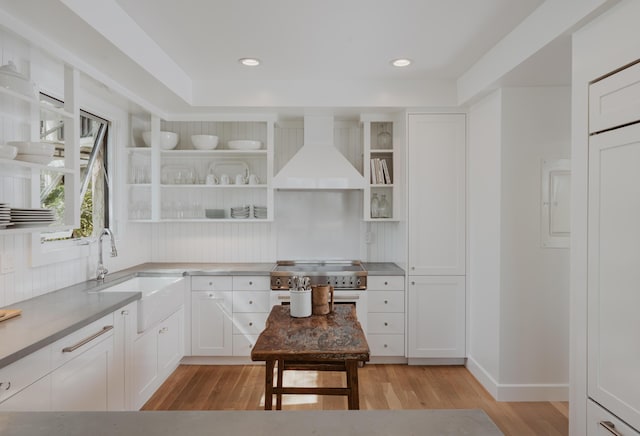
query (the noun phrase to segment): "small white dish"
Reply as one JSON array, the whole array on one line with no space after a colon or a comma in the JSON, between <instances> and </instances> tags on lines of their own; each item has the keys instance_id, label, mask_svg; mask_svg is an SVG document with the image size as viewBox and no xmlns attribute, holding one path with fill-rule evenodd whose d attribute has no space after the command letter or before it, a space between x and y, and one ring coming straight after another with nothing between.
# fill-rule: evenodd
<instances>
[{"instance_id":1,"label":"small white dish","mask_svg":"<svg viewBox=\"0 0 640 436\"><path fill-rule=\"evenodd\" d=\"M53 156L55 149L54 144L45 142L12 141L10 141L6 144L17 147L17 155L30 155L49 156Z\"/></svg>"},{"instance_id":2,"label":"small white dish","mask_svg":"<svg viewBox=\"0 0 640 436\"><path fill-rule=\"evenodd\" d=\"M211 150L217 148L218 144L218 136L212 135L201 134L197 135L191 135L191 141L195 149L202 150Z\"/></svg>"},{"instance_id":3,"label":"small white dish","mask_svg":"<svg viewBox=\"0 0 640 436\"><path fill-rule=\"evenodd\" d=\"M179 137L177 133L166 131L160 131L160 148L163 150L169 150L173 149L178 145ZM143 140L147 147L151 146L151 131L144 131L142 137L143 135Z\"/></svg>"},{"instance_id":4,"label":"small white dish","mask_svg":"<svg viewBox=\"0 0 640 436\"><path fill-rule=\"evenodd\" d=\"M227 146L229 149L236 150L259 150L262 146L262 142L255 140L232 140L227 142Z\"/></svg>"},{"instance_id":5,"label":"small white dish","mask_svg":"<svg viewBox=\"0 0 640 436\"><path fill-rule=\"evenodd\" d=\"M15 159L16 160L43 165L47 165L54 160L53 156L34 155L26 154L18 154Z\"/></svg>"}]
</instances>

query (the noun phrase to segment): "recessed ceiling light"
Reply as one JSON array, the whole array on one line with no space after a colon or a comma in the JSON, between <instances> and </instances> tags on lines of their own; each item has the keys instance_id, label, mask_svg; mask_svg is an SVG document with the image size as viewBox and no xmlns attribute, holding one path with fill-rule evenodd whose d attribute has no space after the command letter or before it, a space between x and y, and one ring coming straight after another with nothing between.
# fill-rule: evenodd
<instances>
[{"instance_id":1,"label":"recessed ceiling light","mask_svg":"<svg viewBox=\"0 0 640 436\"><path fill-rule=\"evenodd\" d=\"M249 66L256 66L260 65L260 60L256 58L242 58L238 60L242 65Z\"/></svg>"},{"instance_id":2,"label":"recessed ceiling light","mask_svg":"<svg viewBox=\"0 0 640 436\"><path fill-rule=\"evenodd\" d=\"M410 65L412 60L404 58L399 58L401 59L396 59L391 61L391 64L396 67L405 67Z\"/></svg>"}]
</instances>

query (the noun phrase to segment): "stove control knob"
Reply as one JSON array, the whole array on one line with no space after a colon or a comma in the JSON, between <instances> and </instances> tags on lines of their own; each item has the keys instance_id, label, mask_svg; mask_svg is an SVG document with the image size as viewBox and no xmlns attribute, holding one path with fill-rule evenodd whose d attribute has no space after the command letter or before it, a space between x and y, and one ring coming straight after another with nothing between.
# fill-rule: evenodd
<instances>
[{"instance_id":1,"label":"stove control knob","mask_svg":"<svg viewBox=\"0 0 640 436\"><path fill-rule=\"evenodd\" d=\"M275 283L276 287L280 287L281 285L281 279L277 278L275 281Z\"/></svg>"}]
</instances>

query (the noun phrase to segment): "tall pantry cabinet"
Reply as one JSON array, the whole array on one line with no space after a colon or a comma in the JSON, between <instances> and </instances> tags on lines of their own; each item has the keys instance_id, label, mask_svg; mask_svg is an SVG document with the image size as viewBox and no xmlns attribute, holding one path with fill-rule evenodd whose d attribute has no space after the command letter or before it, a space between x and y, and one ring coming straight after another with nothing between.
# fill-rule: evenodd
<instances>
[{"instance_id":1,"label":"tall pantry cabinet","mask_svg":"<svg viewBox=\"0 0 640 436\"><path fill-rule=\"evenodd\" d=\"M466 120L464 114L435 114L413 113L408 115L408 275L408 358L465 358L466 304L465 278L466 248L465 236L466 196Z\"/></svg>"},{"instance_id":2,"label":"tall pantry cabinet","mask_svg":"<svg viewBox=\"0 0 640 436\"><path fill-rule=\"evenodd\" d=\"M588 296L588 364L588 435L611 434L637 435L640 429L640 318L637 314L640 309L640 243L640 92L640 62L590 85L589 96L589 115L588 252L587 292Z\"/></svg>"}]
</instances>

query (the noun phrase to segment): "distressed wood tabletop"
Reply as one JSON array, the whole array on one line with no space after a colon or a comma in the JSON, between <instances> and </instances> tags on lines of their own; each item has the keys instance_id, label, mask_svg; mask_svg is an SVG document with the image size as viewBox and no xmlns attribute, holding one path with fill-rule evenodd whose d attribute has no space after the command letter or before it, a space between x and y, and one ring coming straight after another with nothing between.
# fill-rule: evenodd
<instances>
[{"instance_id":1,"label":"distressed wood tabletop","mask_svg":"<svg viewBox=\"0 0 640 436\"><path fill-rule=\"evenodd\" d=\"M289 361L343 361L348 360L369 361L369 347L364 333L360 324L357 319L355 305L335 305L334 311L327 315L314 315L304 318L295 318L290 316L289 306L285 305L274 306L266 322L266 328L260 335L252 350L251 355L252 360L259 361L282 359Z\"/></svg>"}]
</instances>

